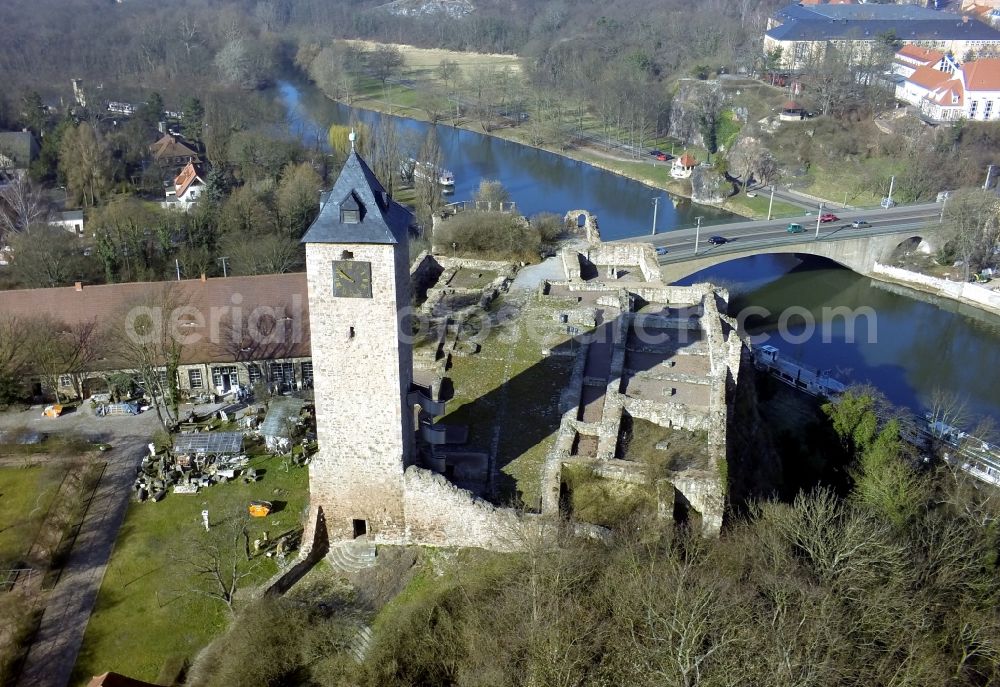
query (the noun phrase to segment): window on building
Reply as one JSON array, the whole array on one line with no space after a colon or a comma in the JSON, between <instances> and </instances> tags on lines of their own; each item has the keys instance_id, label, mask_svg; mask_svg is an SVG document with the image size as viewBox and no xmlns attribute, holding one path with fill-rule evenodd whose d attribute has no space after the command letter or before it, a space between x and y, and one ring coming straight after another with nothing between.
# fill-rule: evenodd
<instances>
[{"instance_id":1,"label":"window on building","mask_svg":"<svg viewBox=\"0 0 1000 687\"><path fill-rule=\"evenodd\" d=\"M203 386L203 382L202 371L199 369L188 369L189 387L192 389L201 389Z\"/></svg>"},{"instance_id":2,"label":"window on building","mask_svg":"<svg viewBox=\"0 0 1000 687\"><path fill-rule=\"evenodd\" d=\"M284 382L289 384L293 384L295 380L294 371L294 365L291 363L271 363L270 372L272 381L280 382Z\"/></svg>"},{"instance_id":3,"label":"window on building","mask_svg":"<svg viewBox=\"0 0 1000 687\"><path fill-rule=\"evenodd\" d=\"M969 112L969 118L973 120L976 116L978 107L978 101L973 100L970 105Z\"/></svg>"},{"instance_id":4,"label":"window on building","mask_svg":"<svg viewBox=\"0 0 1000 687\"><path fill-rule=\"evenodd\" d=\"M167 371L164 369L157 369L157 376L159 383L162 388L166 387L168 383L167 379Z\"/></svg>"},{"instance_id":5,"label":"window on building","mask_svg":"<svg viewBox=\"0 0 1000 687\"><path fill-rule=\"evenodd\" d=\"M984 109L983 115L983 119L986 120L990 119L993 107L994 102L992 100L986 102Z\"/></svg>"},{"instance_id":6,"label":"window on building","mask_svg":"<svg viewBox=\"0 0 1000 687\"><path fill-rule=\"evenodd\" d=\"M263 377L262 371L259 365L254 363L247 366L249 384L253 386L261 382Z\"/></svg>"},{"instance_id":7,"label":"window on building","mask_svg":"<svg viewBox=\"0 0 1000 687\"><path fill-rule=\"evenodd\" d=\"M59 378L59 387L70 387L72 384L72 378L68 375L61 375Z\"/></svg>"},{"instance_id":8,"label":"window on building","mask_svg":"<svg viewBox=\"0 0 1000 687\"><path fill-rule=\"evenodd\" d=\"M313 365L311 361L301 363L301 372L303 384L311 386L313 382Z\"/></svg>"}]
</instances>

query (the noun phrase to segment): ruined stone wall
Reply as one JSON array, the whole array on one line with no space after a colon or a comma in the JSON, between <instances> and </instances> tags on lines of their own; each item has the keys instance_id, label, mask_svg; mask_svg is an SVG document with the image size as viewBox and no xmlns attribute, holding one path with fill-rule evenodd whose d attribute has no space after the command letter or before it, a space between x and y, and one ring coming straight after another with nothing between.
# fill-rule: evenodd
<instances>
[{"instance_id":1,"label":"ruined stone wall","mask_svg":"<svg viewBox=\"0 0 1000 687\"><path fill-rule=\"evenodd\" d=\"M582 214L584 217L584 229L585 239L590 243L601 243L601 238L597 220L597 216L586 210L572 210L564 215L564 222L569 225L575 228L578 226L579 218Z\"/></svg>"},{"instance_id":2,"label":"ruined stone wall","mask_svg":"<svg viewBox=\"0 0 1000 687\"><path fill-rule=\"evenodd\" d=\"M589 247L586 251L586 258L595 265L637 265L646 281L656 283L661 281L660 267L656 259L655 250L651 244L643 243L624 242L620 243L602 243Z\"/></svg>"},{"instance_id":3,"label":"ruined stone wall","mask_svg":"<svg viewBox=\"0 0 1000 687\"><path fill-rule=\"evenodd\" d=\"M458 488L442 476L417 466L410 466L404 473L404 504L407 541L423 545L472 547L502 551L513 551L519 548L518 536L520 521L512 509L498 508L487 502L477 498L469 491Z\"/></svg>"},{"instance_id":4,"label":"ruined stone wall","mask_svg":"<svg viewBox=\"0 0 1000 687\"><path fill-rule=\"evenodd\" d=\"M444 270L440 258L434 256L427 251L422 251L410 267L410 281L413 292L420 298L425 298L427 290L436 283Z\"/></svg>"}]
</instances>

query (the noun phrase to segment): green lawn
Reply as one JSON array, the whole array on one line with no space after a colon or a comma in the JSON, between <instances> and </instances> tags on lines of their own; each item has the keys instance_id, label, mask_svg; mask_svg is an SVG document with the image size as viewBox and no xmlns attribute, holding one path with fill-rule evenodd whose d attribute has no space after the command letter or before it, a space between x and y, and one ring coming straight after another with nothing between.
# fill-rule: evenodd
<instances>
[{"instance_id":1,"label":"green lawn","mask_svg":"<svg viewBox=\"0 0 1000 687\"><path fill-rule=\"evenodd\" d=\"M156 680L165 662L189 659L227 627L230 617L223 602L190 592L189 572L175 561L176 555L193 538L204 536L200 512L208 508L212 520L236 509L242 510L251 499L266 499L281 507L266 518L251 520L251 541L267 530L272 540L299 526L308 500L308 475L306 467L284 469L280 458L260 456L252 458L251 466L264 471L262 479L248 486L239 481L207 488L194 495L170 494L160 503L131 503L114 551L79 656L72 684L85 684L90 677L110 670L148 681ZM277 563L266 558L252 581L262 583L277 571Z\"/></svg>"},{"instance_id":2,"label":"green lawn","mask_svg":"<svg viewBox=\"0 0 1000 687\"><path fill-rule=\"evenodd\" d=\"M754 219L766 219L768 215L768 210L770 198L768 189L761 189L756 197L751 198L744 194L737 195L727 201L725 207L726 209ZM800 207L775 199L771 211L771 218L790 217L798 217L804 215L804 210Z\"/></svg>"},{"instance_id":3,"label":"green lawn","mask_svg":"<svg viewBox=\"0 0 1000 687\"><path fill-rule=\"evenodd\" d=\"M532 301L517 321L491 333L479 354L467 357L455 357L448 375L454 384L455 396L448 404L448 413L442 422L469 426L469 437L467 445L470 450L490 451L495 432L499 431L497 450L498 482L498 499L504 504L520 499L528 509L537 507L540 496L541 469L547 452L554 441L559 424L558 400L561 391L568 381L573 359L566 357L543 357L542 349L553 344L553 340L544 340L533 332L551 333L557 330L548 304Z\"/></svg>"},{"instance_id":4,"label":"green lawn","mask_svg":"<svg viewBox=\"0 0 1000 687\"><path fill-rule=\"evenodd\" d=\"M27 467L10 467L0 468L0 565L13 564L23 561L38 533L39 529L68 470L68 465L62 464Z\"/></svg>"}]
</instances>

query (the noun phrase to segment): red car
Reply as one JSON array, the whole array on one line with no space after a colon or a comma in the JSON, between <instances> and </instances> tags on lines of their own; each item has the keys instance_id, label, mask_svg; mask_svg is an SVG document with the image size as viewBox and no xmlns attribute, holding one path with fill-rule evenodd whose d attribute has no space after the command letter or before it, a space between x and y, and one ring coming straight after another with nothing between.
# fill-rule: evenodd
<instances>
[{"instance_id":1,"label":"red car","mask_svg":"<svg viewBox=\"0 0 1000 687\"><path fill-rule=\"evenodd\" d=\"M820 215L820 222L825 223L834 222L839 220L839 217L831 213L825 213Z\"/></svg>"},{"instance_id":2,"label":"red car","mask_svg":"<svg viewBox=\"0 0 1000 687\"><path fill-rule=\"evenodd\" d=\"M660 152L655 156L657 160L661 161L665 161L669 160L671 156L668 154Z\"/></svg>"}]
</instances>

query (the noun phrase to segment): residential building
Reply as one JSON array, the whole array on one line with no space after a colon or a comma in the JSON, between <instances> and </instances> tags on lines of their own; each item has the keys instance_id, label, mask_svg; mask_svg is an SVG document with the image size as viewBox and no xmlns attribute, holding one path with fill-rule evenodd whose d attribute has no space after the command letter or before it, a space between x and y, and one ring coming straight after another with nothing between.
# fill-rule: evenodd
<instances>
[{"instance_id":1,"label":"residential building","mask_svg":"<svg viewBox=\"0 0 1000 687\"><path fill-rule=\"evenodd\" d=\"M695 168L698 164L696 158L689 153L686 152L679 157L674 159L670 171L671 177L679 179L685 179L690 178Z\"/></svg>"},{"instance_id":2,"label":"residential building","mask_svg":"<svg viewBox=\"0 0 1000 687\"><path fill-rule=\"evenodd\" d=\"M48 221L48 225L62 228L74 234L79 237L82 237L84 232L84 214L83 210L70 210L68 211L56 212L50 215Z\"/></svg>"},{"instance_id":3,"label":"residential building","mask_svg":"<svg viewBox=\"0 0 1000 687\"><path fill-rule=\"evenodd\" d=\"M224 394L261 383L284 390L311 387L313 376L310 354L310 333L306 276L301 273L157 282L95 285L0 291L0 313L26 319L42 314L71 326L95 320L103 325L123 321L131 308L163 304L163 325L183 334L178 380L179 388L191 395ZM111 351L82 376L84 397L107 389L107 376L128 366ZM74 381L67 376L59 382L61 394L74 395ZM32 395L51 394L52 389L44 389L41 380L32 380Z\"/></svg>"},{"instance_id":4,"label":"residential building","mask_svg":"<svg viewBox=\"0 0 1000 687\"><path fill-rule=\"evenodd\" d=\"M204 176L200 167L193 162L188 162L174 180L172 185L168 185L165 191L166 198L163 207L176 209L187 210L197 201L205 185Z\"/></svg>"},{"instance_id":5,"label":"residential building","mask_svg":"<svg viewBox=\"0 0 1000 687\"><path fill-rule=\"evenodd\" d=\"M23 176L27 171L30 164L38 156L39 150L38 142L30 131L25 130L18 132L0 132L0 179Z\"/></svg>"},{"instance_id":6,"label":"residential building","mask_svg":"<svg viewBox=\"0 0 1000 687\"><path fill-rule=\"evenodd\" d=\"M764 40L764 53L781 50L781 67L792 70L802 70L813 60L823 56L829 45L850 54L856 60L866 59L873 50L892 40L907 45L913 45L955 55L964 60L967 55L980 56L1000 53L1000 31L968 17L941 12L913 5L877 4L820 4L812 5L792 4L778 11L769 21Z\"/></svg>"},{"instance_id":7,"label":"residential building","mask_svg":"<svg viewBox=\"0 0 1000 687\"><path fill-rule=\"evenodd\" d=\"M935 122L945 122L963 119L985 121L1000 119L1000 58L986 58L959 65L950 59L927 63L914 70L897 84L896 98L918 108L924 117Z\"/></svg>"},{"instance_id":8,"label":"residential building","mask_svg":"<svg viewBox=\"0 0 1000 687\"><path fill-rule=\"evenodd\" d=\"M195 144L188 142L181 135L167 133L150 146L150 151L155 164L162 167L180 167L192 162L200 162L200 155Z\"/></svg>"}]
</instances>

